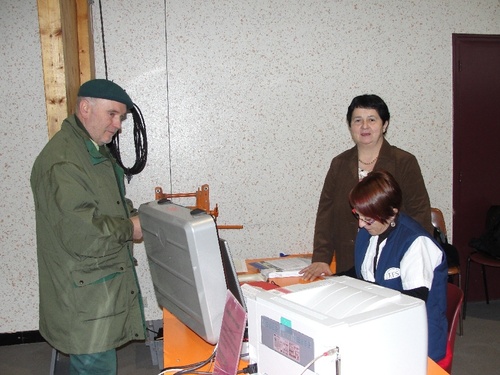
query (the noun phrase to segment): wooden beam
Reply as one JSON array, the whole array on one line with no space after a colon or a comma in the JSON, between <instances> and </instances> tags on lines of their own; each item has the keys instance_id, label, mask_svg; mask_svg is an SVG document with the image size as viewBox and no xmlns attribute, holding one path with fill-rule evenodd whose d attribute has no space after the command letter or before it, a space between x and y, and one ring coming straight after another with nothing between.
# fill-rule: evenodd
<instances>
[{"instance_id":1,"label":"wooden beam","mask_svg":"<svg viewBox=\"0 0 500 375\"><path fill-rule=\"evenodd\" d=\"M59 0L61 11L62 39L62 46L64 58L64 75L66 91L65 105L66 109L66 115L72 112L76 102L76 94L80 85L79 63L78 44L78 30L76 8L76 3L73 1Z\"/></svg>"},{"instance_id":2,"label":"wooden beam","mask_svg":"<svg viewBox=\"0 0 500 375\"><path fill-rule=\"evenodd\" d=\"M92 26L92 15L91 8L89 4L89 0L76 0L77 21L78 29L79 62L80 74L80 84L95 78L95 60L93 39Z\"/></svg>"},{"instance_id":3,"label":"wooden beam","mask_svg":"<svg viewBox=\"0 0 500 375\"><path fill-rule=\"evenodd\" d=\"M82 80L87 80L94 75L93 48L93 40L90 26L90 7L85 0L70 1L66 0L37 0L45 93L49 139L59 130L62 122L73 110L78 89Z\"/></svg>"}]
</instances>

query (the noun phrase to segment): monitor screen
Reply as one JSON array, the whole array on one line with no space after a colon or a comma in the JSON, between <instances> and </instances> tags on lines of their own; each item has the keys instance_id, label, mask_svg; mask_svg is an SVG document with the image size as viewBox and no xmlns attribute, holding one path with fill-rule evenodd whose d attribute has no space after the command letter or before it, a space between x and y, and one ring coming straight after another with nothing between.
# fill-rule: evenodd
<instances>
[{"instance_id":1,"label":"monitor screen","mask_svg":"<svg viewBox=\"0 0 500 375\"><path fill-rule=\"evenodd\" d=\"M145 246L156 296L158 303L211 345L218 341L228 286L231 291L238 299L242 298L233 264L226 241L219 239L215 221L213 217L202 211L175 204L168 200L159 200L140 205L139 211Z\"/></svg>"},{"instance_id":2,"label":"monitor screen","mask_svg":"<svg viewBox=\"0 0 500 375\"><path fill-rule=\"evenodd\" d=\"M246 306L242 290L239 281L236 270L230 250L229 246L227 241L219 238L219 242L221 254L222 264L223 265L227 288L230 290L233 295L241 305L246 311Z\"/></svg>"}]
</instances>

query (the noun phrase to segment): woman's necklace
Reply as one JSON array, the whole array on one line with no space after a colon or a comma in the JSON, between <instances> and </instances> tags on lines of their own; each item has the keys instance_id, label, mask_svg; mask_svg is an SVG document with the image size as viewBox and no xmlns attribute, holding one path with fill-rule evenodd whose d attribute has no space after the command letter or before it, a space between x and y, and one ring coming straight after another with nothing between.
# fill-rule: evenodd
<instances>
[{"instance_id":1,"label":"woman's necklace","mask_svg":"<svg viewBox=\"0 0 500 375\"><path fill-rule=\"evenodd\" d=\"M366 165L370 165L374 163L375 163L378 158L378 156L376 157L370 162L364 162L360 159L358 157L358 160L361 164Z\"/></svg>"}]
</instances>

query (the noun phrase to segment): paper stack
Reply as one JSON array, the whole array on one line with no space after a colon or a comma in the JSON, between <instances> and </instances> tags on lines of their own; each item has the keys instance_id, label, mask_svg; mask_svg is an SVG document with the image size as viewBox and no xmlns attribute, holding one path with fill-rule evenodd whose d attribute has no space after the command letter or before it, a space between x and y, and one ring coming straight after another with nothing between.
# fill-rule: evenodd
<instances>
[{"instance_id":1,"label":"paper stack","mask_svg":"<svg viewBox=\"0 0 500 375\"><path fill-rule=\"evenodd\" d=\"M296 257L292 257L288 256L276 259L254 262L249 264L258 269L262 275L266 278L297 277L300 276L299 271L311 264L311 258Z\"/></svg>"}]
</instances>

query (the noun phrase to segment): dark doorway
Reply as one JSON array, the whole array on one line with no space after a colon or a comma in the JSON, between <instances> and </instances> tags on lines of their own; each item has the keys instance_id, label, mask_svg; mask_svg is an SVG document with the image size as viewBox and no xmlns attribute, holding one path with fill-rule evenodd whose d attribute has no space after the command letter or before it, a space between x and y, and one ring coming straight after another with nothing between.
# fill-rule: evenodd
<instances>
[{"instance_id":1,"label":"dark doorway","mask_svg":"<svg viewBox=\"0 0 500 375\"><path fill-rule=\"evenodd\" d=\"M471 238L480 236L484 232L486 212L490 205L500 204L500 35L477 35L453 34L453 111L454 115L453 138L453 242L458 248L461 254L461 266L463 278L465 282L466 259L472 249L467 245ZM470 277L469 300L485 300L480 267L472 263ZM493 280L500 280L500 269L487 268L488 284L491 299L500 299L500 283Z\"/></svg>"}]
</instances>

